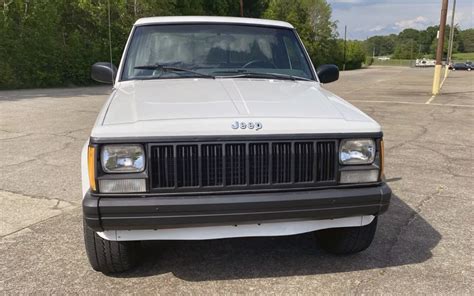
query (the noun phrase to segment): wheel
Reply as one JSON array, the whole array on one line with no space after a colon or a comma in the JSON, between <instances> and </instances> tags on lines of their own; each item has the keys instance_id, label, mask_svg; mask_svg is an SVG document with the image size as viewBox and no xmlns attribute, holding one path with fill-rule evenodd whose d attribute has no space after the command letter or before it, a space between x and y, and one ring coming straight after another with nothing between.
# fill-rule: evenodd
<instances>
[{"instance_id":1,"label":"wheel","mask_svg":"<svg viewBox=\"0 0 474 296\"><path fill-rule=\"evenodd\" d=\"M102 272L106 274L123 272L128 270L135 266L138 262L138 255L140 247L140 242L131 241L109 241L98 236L96 232L86 225L84 220L83 226L85 246L88 258L91 265L94 270Z\"/></svg>"},{"instance_id":2,"label":"wheel","mask_svg":"<svg viewBox=\"0 0 474 296\"><path fill-rule=\"evenodd\" d=\"M328 252L333 254L344 255L352 254L360 252L368 248L372 242L377 228L377 218L376 216L370 224L360 227L356 227L334 228L317 231L315 233L316 238L323 249Z\"/></svg>"}]
</instances>

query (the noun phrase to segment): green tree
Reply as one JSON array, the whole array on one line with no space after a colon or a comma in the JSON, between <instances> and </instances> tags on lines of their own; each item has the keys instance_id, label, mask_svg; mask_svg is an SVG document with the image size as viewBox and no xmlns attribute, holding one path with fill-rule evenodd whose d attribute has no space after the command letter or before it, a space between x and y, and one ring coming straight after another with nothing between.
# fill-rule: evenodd
<instances>
[{"instance_id":1,"label":"green tree","mask_svg":"<svg viewBox=\"0 0 474 296\"><path fill-rule=\"evenodd\" d=\"M346 70L357 69L361 68L363 62L365 62L366 56L366 52L364 42L360 41L346 41L345 68ZM340 69L344 63L344 58L340 51L343 51L344 44L344 40L340 39L338 42L338 48L340 49L337 56L340 58L336 61ZM340 57L342 56L342 60Z\"/></svg>"},{"instance_id":2,"label":"green tree","mask_svg":"<svg viewBox=\"0 0 474 296\"><path fill-rule=\"evenodd\" d=\"M374 36L369 38L364 42L366 49L367 55L384 56L393 54L396 44L397 38L396 34L392 34L388 36Z\"/></svg>"},{"instance_id":3,"label":"green tree","mask_svg":"<svg viewBox=\"0 0 474 296\"><path fill-rule=\"evenodd\" d=\"M419 51L423 54L427 54L431 53L431 45L436 38L439 26L429 26L431 27L427 27L427 29L420 31L420 34L418 44Z\"/></svg>"},{"instance_id":4,"label":"green tree","mask_svg":"<svg viewBox=\"0 0 474 296\"><path fill-rule=\"evenodd\" d=\"M458 52L458 48L461 41L462 42L460 37L460 33L457 27L454 27L453 49L453 53L454 53ZM446 57L448 52L449 42L450 30L451 30L450 26L446 26L445 36L443 46L443 57ZM431 45L430 49L430 53L433 58L436 56L437 47L438 43L438 39L434 38Z\"/></svg>"},{"instance_id":5,"label":"green tree","mask_svg":"<svg viewBox=\"0 0 474 296\"><path fill-rule=\"evenodd\" d=\"M90 77L90 67L95 61L109 61L109 45L108 0L7 0L0 7L3 16L0 26L0 88L21 88L62 86L67 85L86 85L94 83ZM336 24L331 21L331 9L325 0L244 0L244 15L251 17L265 17L275 19L287 20L296 27L311 56L313 64L336 63L342 67L342 46L336 38ZM240 12L239 0L110 0L112 55L114 63L118 64L131 28L136 19L143 17L173 15L217 15L238 16ZM352 63L352 46L348 46L348 62Z\"/></svg>"},{"instance_id":6,"label":"green tree","mask_svg":"<svg viewBox=\"0 0 474 296\"><path fill-rule=\"evenodd\" d=\"M336 59L334 53L338 51L336 38L336 24L331 19L331 8L325 0L301 0L297 1L287 0L271 0L264 14L265 18L284 20L293 24L297 30L309 53L313 62L316 66L327 63L333 63Z\"/></svg>"},{"instance_id":7,"label":"green tree","mask_svg":"<svg viewBox=\"0 0 474 296\"><path fill-rule=\"evenodd\" d=\"M460 31L460 40L459 51L462 52L474 52L474 28L470 28L462 31Z\"/></svg>"},{"instance_id":8,"label":"green tree","mask_svg":"<svg viewBox=\"0 0 474 296\"><path fill-rule=\"evenodd\" d=\"M408 39L403 42L399 42L396 46L393 54L393 58L398 59L414 59L418 57L419 57L417 53L417 44L418 44L415 40L411 39Z\"/></svg>"}]
</instances>

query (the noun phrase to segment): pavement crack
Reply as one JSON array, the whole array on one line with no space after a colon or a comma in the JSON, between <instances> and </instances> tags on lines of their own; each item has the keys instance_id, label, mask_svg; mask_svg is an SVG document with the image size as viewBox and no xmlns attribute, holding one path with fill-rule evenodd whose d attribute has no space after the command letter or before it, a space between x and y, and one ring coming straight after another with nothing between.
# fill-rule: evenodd
<instances>
[{"instance_id":1,"label":"pavement crack","mask_svg":"<svg viewBox=\"0 0 474 296\"><path fill-rule=\"evenodd\" d=\"M58 207L61 201L58 199L56 203L52 208L53 209L60 209Z\"/></svg>"},{"instance_id":2,"label":"pavement crack","mask_svg":"<svg viewBox=\"0 0 474 296\"><path fill-rule=\"evenodd\" d=\"M405 223L401 225L397 234L392 243L389 252L388 250L389 258L389 263L392 263L394 259L393 256L393 252L398 244L402 236L410 225L414 221L419 217L422 212L424 206L431 200L436 196L440 196L443 191L444 191L445 187L443 186L439 186L434 193L426 195L420 202L416 205L414 210L408 218Z\"/></svg>"},{"instance_id":3,"label":"pavement crack","mask_svg":"<svg viewBox=\"0 0 474 296\"><path fill-rule=\"evenodd\" d=\"M411 143L425 135L428 131L428 128L423 125L418 125L416 126L422 129L420 133L418 133L414 136L411 138L393 146L385 149L385 152L391 152L391 151L402 147L406 145L407 144L411 144Z\"/></svg>"},{"instance_id":4,"label":"pavement crack","mask_svg":"<svg viewBox=\"0 0 474 296\"><path fill-rule=\"evenodd\" d=\"M35 195L27 194L23 192L10 190L2 189L0 189L0 192L7 192L7 193L20 195L35 199L39 199L53 201L57 201L57 204L53 207L57 207L58 206L60 202L62 202L73 205L78 205L78 203L77 202L69 201L62 199L58 198L54 198L40 195Z\"/></svg>"},{"instance_id":5,"label":"pavement crack","mask_svg":"<svg viewBox=\"0 0 474 296\"><path fill-rule=\"evenodd\" d=\"M83 131L88 131L91 129L89 128L79 128L81 129L76 129L61 133L55 134L57 133L52 133L51 135L62 137L67 137L76 140L80 140L83 138L77 138L70 135L73 133Z\"/></svg>"},{"instance_id":6,"label":"pavement crack","mask_svg":"<svg viewBox=\"0 0 474 296\"><path fill-rule=\"evenodd\" d=\"M21 166L28 163L33 162L38 160L36 158L32 158L34 159L31 159L19 162L19 163L10 164L6 165L1 165L0 168L4 168L15 167Z\"/></svg>"},{"instance_id":7,"label":"pavement crack","mask_svg":"<svg viewBox=\"0 0 474 296\"><path fill-rule=\"evenodd\" d=\"M10 236L20 232L26 229L30 229L33 233L34 231L30 228L57 217L66 214L66 213L62 211L55 215L52 216L36 222L27 226L21 228L6 234L2 235L0 235L0 239L2 239L2 240ZM76 208L75 206L74 208Z\"/></svg>"},{"instance_id":8,"label":"pavement crack","mask_svg":"<svg viewBox=\"0 0 474 296\"><path fill-rule=\"evenodd\" d=\"M0 141L6 141L13 140L25 137L31 136L33 134L29 133L27 134L22 134L18 136L11 137L0 139Z\"/></svg>"}]
</instances>

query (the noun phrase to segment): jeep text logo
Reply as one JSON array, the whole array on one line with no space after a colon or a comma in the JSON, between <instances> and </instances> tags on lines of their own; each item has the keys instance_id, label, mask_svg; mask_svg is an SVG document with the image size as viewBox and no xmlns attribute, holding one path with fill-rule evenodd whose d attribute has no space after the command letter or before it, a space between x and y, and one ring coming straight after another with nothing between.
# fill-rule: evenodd
<instances>
[{"instance_id":1,"label":"jeep text logo","mask_svg":"<svg viewBox=\"0 0 474 296\"><path fill-rule=\"evenodd\" d=\"M249 123L236 121L231 125L232 129L254 129L257 131L263 128L263 127L262 123L258 122L247 122Z\"/></svg>"}]
</instances>

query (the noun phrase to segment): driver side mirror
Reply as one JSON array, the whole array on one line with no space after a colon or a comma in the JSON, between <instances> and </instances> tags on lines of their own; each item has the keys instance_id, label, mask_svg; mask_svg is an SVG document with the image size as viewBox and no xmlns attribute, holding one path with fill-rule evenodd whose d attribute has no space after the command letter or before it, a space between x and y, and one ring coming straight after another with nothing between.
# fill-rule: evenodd
<instances>
[{"instance_id":1,"label":"driver side mirror","mask_svg":"<svg viewBox=\"0 0 474 296\"><path fill-rule=\"evenodd\" d=\"M339 69L336 65L330 64L320 65L316 70L317 74L321 83L329 83L338 80L339 76Z\"/></svg>"},{"instance_id":2,"label":"driver side mirror","mask_svg":"<svg viewBox=\"0 0 474 296\"><path fill-rule=\"evenodd\" d=\"M93 65L91 69L91 78L96 81L101 83L112 84L113 84L114 81L117 73L117 69L113 64L106 62L98 62Z\"/></svg>"}]
</instances>

